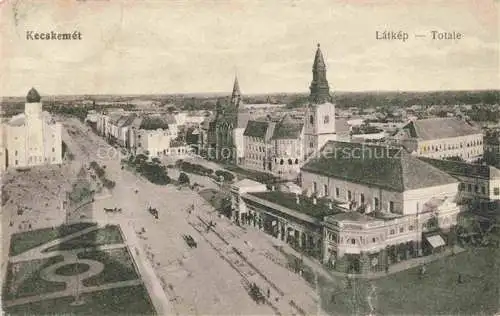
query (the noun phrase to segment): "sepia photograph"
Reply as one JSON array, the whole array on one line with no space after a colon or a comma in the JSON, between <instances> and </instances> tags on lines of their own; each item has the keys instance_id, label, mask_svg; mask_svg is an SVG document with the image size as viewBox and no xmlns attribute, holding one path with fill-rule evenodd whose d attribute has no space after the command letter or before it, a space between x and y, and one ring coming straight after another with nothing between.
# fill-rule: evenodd
<instances>
[{"instance_id":1,"label":"sepia photograph","mask_svg":"<svg viewBox=\"0 0 500 316\"><path fill-rule=\"evenodd\" d=\"M390 315L499 315L500 299L500 2L496 0L99 0L0 0L0 241L0 282L2 315L276 315L280 316L339 315L373 316Z\"/></svg>"}]
</instances>

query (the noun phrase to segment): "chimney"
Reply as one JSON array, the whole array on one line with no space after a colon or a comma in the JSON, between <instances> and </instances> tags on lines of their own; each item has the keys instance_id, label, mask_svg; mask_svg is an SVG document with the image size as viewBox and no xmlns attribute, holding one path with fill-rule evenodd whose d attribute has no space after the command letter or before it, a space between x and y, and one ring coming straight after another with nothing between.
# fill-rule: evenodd
<instances>
[{"instance_id":1,"label":"chimney","mask_svg":"<svg viewBox=\"0 0 500 316\"><path fill-rule=\"evenodd\" d=\"M300 199L298 194L296 194L296 204L300 204Z\"/></svg>"},{"instance_id":2,"label":"chimney","mask_svg":"<svg viewBox=\"0 0 500 316\"><path fill-rule=\"evenodd\" d=\"M313 200L312 200L314 205L317 205L317 200L316 196L313 196Z\"/></svg>"}]
</instances>

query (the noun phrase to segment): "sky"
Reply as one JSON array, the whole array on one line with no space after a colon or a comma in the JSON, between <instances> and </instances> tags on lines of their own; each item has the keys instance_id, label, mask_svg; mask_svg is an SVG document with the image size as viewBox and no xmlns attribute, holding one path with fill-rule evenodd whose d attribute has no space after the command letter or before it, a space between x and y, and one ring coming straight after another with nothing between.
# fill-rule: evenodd
<instances>
[{"instance_id":1,"label":"sky","mask_svg":"<svg viewBox=\"0 0 500 316\"><path fill-rule=\"evenodd\" d=\"M499 19L500 1L492 0L210 0L170 1L68 0L32 1L0 0L0 84L0 96L22 96L33 86L43 95L74 94L159 94L209 92L230 92L236 73L243 94L307 91L312 77L311 69L316 47L319 42L327 64L327 77L332 91L398 90L403 91L491 89L500 89L499 66ZM31 41L26 39L26 31L45 32L82 32L82 41ZM406 31L410 38L405 42L397 40L377 40L375 33L386 31ZM461 40L439 41L431 40L431 30L463 33ZM415 34L424 34L426 38L415 38Z\"/></svg>"}]
</instances>

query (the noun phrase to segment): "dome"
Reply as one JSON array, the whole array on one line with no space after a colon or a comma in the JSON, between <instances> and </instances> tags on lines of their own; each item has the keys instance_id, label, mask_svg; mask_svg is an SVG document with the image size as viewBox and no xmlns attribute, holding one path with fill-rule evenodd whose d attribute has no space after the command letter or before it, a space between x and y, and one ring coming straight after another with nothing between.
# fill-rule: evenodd
<instances>
[{"instance_id":1,"label":"dome","mask_svg":"<svg viewBox=\"0 0 500 316\"><path fill-rule=\"evenodd\" d=\"M26 99L27 103L36 103L40 102L41 98L39 94L35 88L31 88L28 93Z\"/></svg>"}]
</instances>

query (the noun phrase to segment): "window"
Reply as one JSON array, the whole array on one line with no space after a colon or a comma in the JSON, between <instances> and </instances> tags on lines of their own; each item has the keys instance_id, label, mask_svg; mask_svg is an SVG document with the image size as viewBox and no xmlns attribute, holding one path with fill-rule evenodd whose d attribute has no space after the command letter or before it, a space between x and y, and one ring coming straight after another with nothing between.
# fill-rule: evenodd
<instances>
[{"instance_id":1,"label":"window","mask_svg":"<svg viewBox=\"0 0 500 316\"><path fill-rule=\"evenodd\" d=\"M394 203L395 202L391 201L389 203L389 210L390 212L394 212Z\"/></svg>"},{"instance_id":2,"label":"window","mask_svg":"<svg viewBox=\"0 0 500 316\"><path fill-rule=\"evenodd\" d=\"M495 187L497 188L494 188L494 195L496 196L500 195L500 188L499 187Z\"/></svg>"},{"instance_id":3,"label":"window","mask_svg":"<svg viewBox=\"0 0 500 316\"><path fill-rule=\"evenodd\" d=\"M460 183L459 188L460 192L461 191L465 190L465 184L464 183Z\"/></svg>"},{"instance_id":4,"label":"window","mask_svg":"<svg viewBox=\"0 0 500 316\"><path fill-rule=\"evenodd\" d=\"M361 193L360 196L360 203L363 204L365 203L365 197L363 193Z\"/></svg>"},{"instance_id":5,"label":"window","mask_svg":"<svg viewBox=\"0 0 500 316\"><path fill-rule=\"evenodd\" d=\"M288 161L289 165L292 165L293 163L292 159L289 159Z\"/></svg>"},{"instance_id":6,"label":"window","mask_svg":"<svg viewBox=\"0 0 500 316\"><path fill-rule=\"evenodd\" d=\"M377 209L379 208L379 200L376 196L374 199L374 208Z\"/></svg>"},{"instance_id":7,"label":"window","mask_svg":"<svg viewBox=\"0 0 500 316\"><path fill-rule=\"evenodd\" d=\"M314 148L314 143L312 142L309 143L310 148Z\"/></svg>"},{"instance_id":8,"label":"window","mask_svg":"<svg viewBox=\"0 0 500 316\"><path fill-rule=\"evenodd\" d=\"M325 184L324 187L324 196L328 196L328 185Z\"/></svg>"},{"instance_id":9,"label":"window","mask_svg":"<svg viewBox=\"0 0 500 316\"><path fill-rule=\"evenodd\" d=\"M317 183L315 182L313 182L313 193L317 193Z\"/></svg>"},{"instance_id":10,"label":"window","mask_svg":"<svg viewBox=\"0 0 500 316\"><path fill-rule=\"evenodd\" d=\"M335 190L335 194L337 198L340 196L340 191L338 187L336 187Z\"/></svg>"},{"instance_id":11,"label":"window","mask_svg":"<svg viewBox=\"0 0 500 316\"><path fill-rule=\"evenodd\" d=\"M328 124L330 120L328 115L324 116L324 124Z\"/></svg>"},{"instance_id":12,"label":"window","mask_svg":"<svg viewBox=\"0 0 500 316\"><path fill-rule=\"evenodd\" d=\"M15 154L16 157L18 155L18 151L16 149Z\"/></svg>"},{"instance_id":13,"label":"window","mask_svg":"<svg viewBox=\"0 0 500 316\"><path fill-rule=\"evenodd\" d=\"M282 158L280 161L280 165L283 165L284 164L284 160Z\"/></svg>"},{"instance_id":14,"label":"window","mask_svg":"<svg viewBox=\"0 0 500 316\"><path fill-rule=\"evenodd\" d=\"M298 164L299 160L298 162L298 159L295 159L295 164Z\"/></svg>"},{"instance_id":15,"label":"window","mask_svg":"<svg viewBox=\"0 0 500 316\"><path fill-rule=\"evenodd\" d=\"M402 233L404 232L404 227L400 227L399 232Z\"/></svg>"},{"instance_id":16,"label":"window","mask_svg":"<svg viewBox=\"0 0 500 316\"><path fill-rule=\"evenodd\" d=\"M394 235L395 234L395 230L393 229L390 230L390 235Z\"/></svg>"},{"instance_id":17,"label":"window","mask_svg":"<svg viewBox=\"0 0 500 316\"><path fill-rule=\"evenodd\" d=\"M351 241L351 244L356 244L356 240L353 238L349 241Z\"/></svg>"},{"instance_id":18,"label":"window","mask_svg":"<svg viewBox=\"0 0 500 316\"><path fill-rule=\"evenodd\" d=\"M15 160L15 165L18 165L18 160Z\"/></svg>"},{"instance_id":19,"label":"window","mask_svg":"<svg viewBox=\"0 0 500 316\"><path fill-rule=\"evenodd\" d=\"M55 148L53 146L52 148L52 152L54 153L55 152Z\"/></svg>"},{"instance_id":20,"label":"window","mask_svg":"<svg viewBox=\"0 0 500 316\"><path fill-rule=\"evenodd\" d=\"M486 194L486 189L483 185L481 188L481 190L483 195Z\"/></svg>"},{"instance_id":21,"label":"window","mask_svg":"<svg viewBox=\"0 0 500 316\"><path fill-rule=\"evenodd\" d=\"M472 191L472 186L473 185L469 184L467 186L467 191L470 192Z\"/></svg>"},{"instance_id":22,"label":"window","mask_svg":"<svg viewBox=\"0 0 500 316\"><path fill-rule=\"evenodd\" d=\"M349 190L347 193L347 197L349 201L352 199L352 192Z\"/></svg>"},{"instance_id":23,"label":"window","mask_svg":"<svg viewBox=\"0 0 500 316\"><path fill-rule=\"evenodd\" d=\"M412 225L409 226L409 231L413 231L414 230L414 226Z\"/></svg>"},{"instance_id":24,"label":"window","mask_svg":"<svg viewBox=\"0 0 500 316\"><path fill-rule=\"evenodd\" d=\"M314 122L314 118L312 114L309 119L310 124L313 124Z\"/></svg>"},{"instance_id":25,"label":"window","mask_svg":"<svg viewBox=\"0 0 500 316\"><path fill-rule=\"evenodd\" d=\"M376 242L376 238L372 238L372 242L375 243Z\"/></svg>"}]
</instances>

